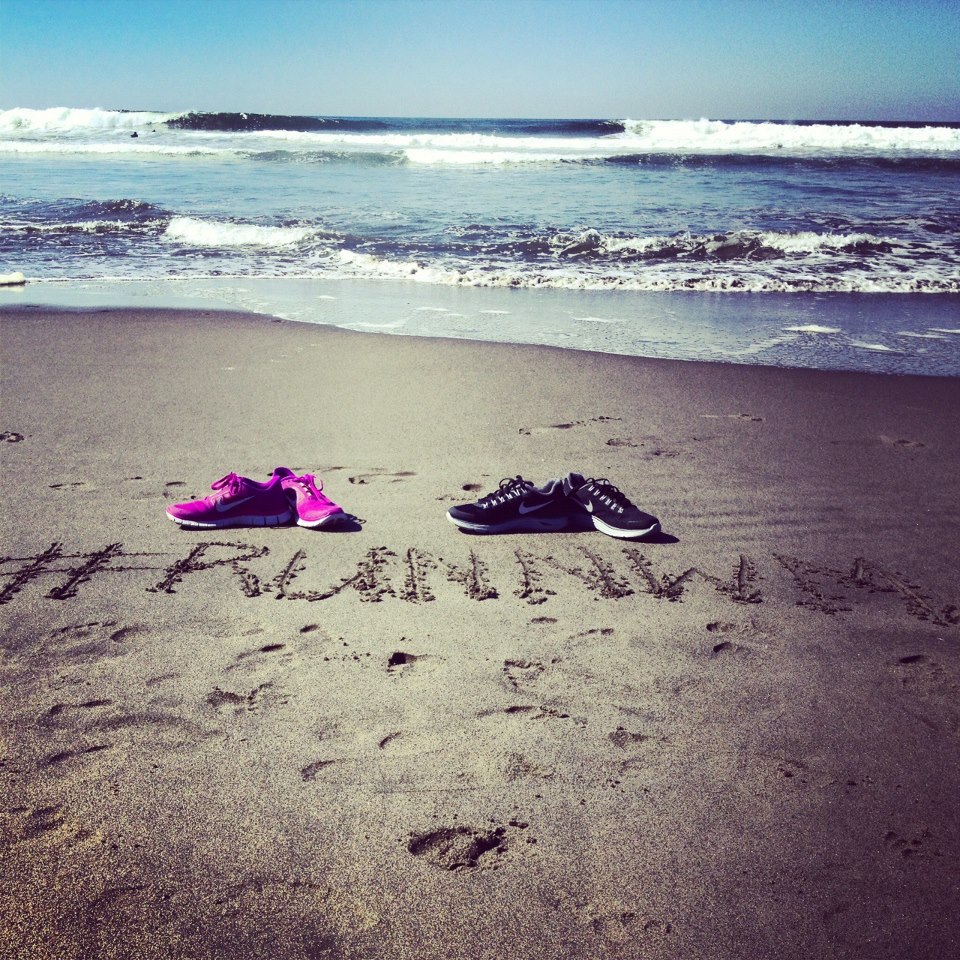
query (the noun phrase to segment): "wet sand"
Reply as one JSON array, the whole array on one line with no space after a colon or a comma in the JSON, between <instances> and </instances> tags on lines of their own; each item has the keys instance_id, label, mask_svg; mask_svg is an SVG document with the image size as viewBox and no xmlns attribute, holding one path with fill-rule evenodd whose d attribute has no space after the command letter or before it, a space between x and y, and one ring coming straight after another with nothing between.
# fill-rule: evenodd
<instances>
[{"instance_id":1,"label":"wet sand","mask_svg":"<svg viewBox=\"0 0 960 960\"><path fill-rule=\"evenodd\" d=\"M245 315L206 312L1 310L3 503L0 590L0 957L23 958L723 958L943 958L960 950L960 591L957 561L960 379L893 377L648 360L534 347L374 336ZM487 537L463 535L443 515L517 473L539 482L571 470L609 479L664 523L660 537L620 542L593 530ZM201 495L229 470L264 480L276 464L319 474L352 519L335 532L287 528L183 531L164 517L165 504Z\"/></svg>"}]
</instances>

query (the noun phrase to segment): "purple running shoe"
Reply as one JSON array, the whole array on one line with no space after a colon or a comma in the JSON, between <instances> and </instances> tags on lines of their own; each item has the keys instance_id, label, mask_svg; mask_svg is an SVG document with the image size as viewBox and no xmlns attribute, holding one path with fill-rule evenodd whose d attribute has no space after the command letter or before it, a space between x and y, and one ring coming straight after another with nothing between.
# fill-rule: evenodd
<instances>
[{"instance_id":1,"label":"purple running shoe","mask_svg":"<svg viewBox=\"0 0 960 960\"><path fill-rule=\"evenodd\" d=\"M204 498L168 507L166 513L171 520L186 528L212 529L236 526L274 526L288 522L293 515L283 489L283 482L294 475L287 467L276 467L270 480L262 484L232 472L210 485L214 493Z\"/></svg>"},{"instance_id":2,"label":"purple running shoe","mask_svg":"<svg viewBox=\"0 0 960 960\"><path fill-rule=\"evenodd\" d=\"M290 506L295 510L298 518L296 522L301 527L316 528L342 520L346 516L342 508L327 497L323 492L323 482L309 473L298 477L291 475L282 480L282 486Z\"/></svg>"}]
</instances>

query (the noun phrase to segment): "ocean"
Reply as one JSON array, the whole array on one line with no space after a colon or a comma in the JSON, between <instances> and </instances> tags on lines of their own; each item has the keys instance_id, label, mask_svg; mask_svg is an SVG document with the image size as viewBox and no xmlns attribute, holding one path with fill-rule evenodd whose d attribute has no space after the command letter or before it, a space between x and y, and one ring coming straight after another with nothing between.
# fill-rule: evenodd
<instances>
[{"instance_id":1,"label":"ocean","mask_svg":"<svg viewBox=\"0 0 960 960\"><path fill-rule=\"evenodd\" d=\"M514 120L350 118L224 113L9 109L0 111L0 273L23 272L27 286L0 290L0 304L210 306L253 309L285 318L393 333L537 343L638 355L760 364L960 376L960 123L634 120Z\"/></svg>"}]
</instances>

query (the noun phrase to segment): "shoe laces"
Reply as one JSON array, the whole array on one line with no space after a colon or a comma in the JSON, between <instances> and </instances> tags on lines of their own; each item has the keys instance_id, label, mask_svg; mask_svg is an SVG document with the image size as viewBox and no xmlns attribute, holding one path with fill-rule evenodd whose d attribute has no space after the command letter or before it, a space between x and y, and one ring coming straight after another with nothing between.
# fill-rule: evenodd
<instances>
[{"instance_id":1,"label":"shoe laces","mask_svg":"<svg viewBox=\"0 0 960 960\"><path fill-rule=\"evenodd\" d=\"M586 481L585 486L591 486L601 500L608 502L608 503L621 509L633 506L629 498L617 487L605 478L591 478Z\"/></svg>"},{"instance_id":2,"label":"shoe laces","mask_svg":"<svg viewBox=\"0 0 960 960\"><path fill-rule=\"evenodd\" d=\"M242 487L242 478L233 471L211 484L211 490L220 491L220 498L228 498L236 496L240 491Z\"/></svg>"},{"instance_id":3,"label":"shoe laces","mask_svg":"<svg viewBox=\"0 0 960 960\"><path fill-rule=\"evenodd\" d=\"M484 508L494 506L525 495L533 487L532 483L519 476L512 478L501 479L498 490L481 498L477 503Z\"/></svg>"},{"instance_id":4,"label":"shoe laces","mask_svg":"<svg viewBox=\"0 0 960 960\"><path fill-rule=\"evenodd\" d=\"M328 497L321 492L323 488L323 484L322 480L317 480L314 475L309 474L305 474L295 478L290 482L297 484L310 499L316 499L325 502L330 502Z\"/></svg>"}]
</instances>

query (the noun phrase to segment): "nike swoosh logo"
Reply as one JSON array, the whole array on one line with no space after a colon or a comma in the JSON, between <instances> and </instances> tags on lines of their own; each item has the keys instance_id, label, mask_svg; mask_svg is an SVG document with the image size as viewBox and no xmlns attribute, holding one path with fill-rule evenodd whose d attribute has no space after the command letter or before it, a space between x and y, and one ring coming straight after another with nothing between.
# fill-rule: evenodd
<instances>
[{"instance_id":1,"label":"nike swoosh logo","mask_svg":"<svg viewBox=\"0 0 960 960\"><path fill-rule=\"evenodd\" d=\"M542 503L537 505L529 506L522 504L519 505L518 512L523 515L537 511L549 505L548 503Z\"/></svg>"},{"instance_id":2,"label":"nike swoosh logo","mask_svg":"<svg viewBox=\"0 0 960 960\"><path fill-rule=\"evenodd\" d=\"M232 509L254 499L255 495L251 495L241 499L235 499L228 502L221 500L217 501L215 505L215 510L218 512L224 512Z\"/></svg>"},{"instance_id":3,"label":"nike swoosh logo","mask_svg":"<svg viewBox=\"0 0 960 960\"><path fill-rule=\"evenodd\" d=\"M588 501L585 505L585 509L590 513L592 514L594 512L593 505L592 501Z\"/></svg>"}]
</instances>

